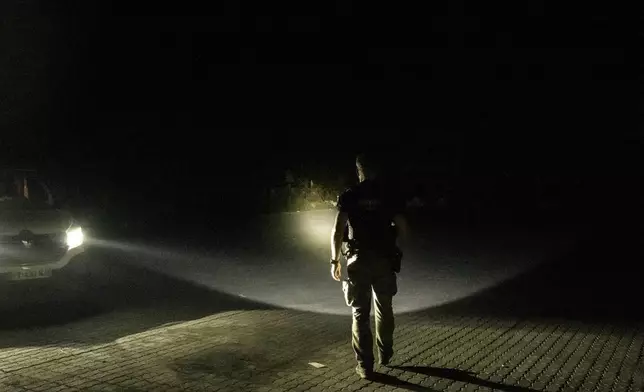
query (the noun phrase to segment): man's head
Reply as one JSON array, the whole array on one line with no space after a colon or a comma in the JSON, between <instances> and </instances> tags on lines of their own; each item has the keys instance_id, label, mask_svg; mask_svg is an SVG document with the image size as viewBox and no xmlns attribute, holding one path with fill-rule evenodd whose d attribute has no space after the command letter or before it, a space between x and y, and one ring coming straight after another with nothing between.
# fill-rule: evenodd
<instances>
[{"instance_id":1,"label":"man's head","mask_svg":"<svg viewBox=\"0 0 644 392\"><path fill-rule=\"evenodd\" d=\"M381 174L383 164L382 159L379 154L373 153L363 153L358 155L356 159L356 165L359 179L361 182L367 179L371 179L376 177Z\"/></svg>"}]
</instances>

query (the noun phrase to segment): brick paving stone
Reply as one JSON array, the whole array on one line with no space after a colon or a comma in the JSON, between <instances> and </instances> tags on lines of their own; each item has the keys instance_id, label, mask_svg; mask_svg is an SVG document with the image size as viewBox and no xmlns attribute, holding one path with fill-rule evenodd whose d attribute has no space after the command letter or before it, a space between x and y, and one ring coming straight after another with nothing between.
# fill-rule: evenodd
<instances>
[{"instance_id":1,"label":"brick paving stone","mask_svg":"<svg viewBox=\"0 0 644 392\"><path fill-rule=\"evenodd\" d=\"M642 370L641 363L638 367L638 359L641 358L644 348L644 334L640 333L633 340L625 356L624 362L616 379L615 386L615 391L618 392L628 391L632 382L635 373Z\"/></svg>"},{"instance_id":2,"label":"brick paving stone","mask_svg":"<svg viewBox=\"0 0 644 392\"><path fill-rule=\"evenodd\" d=\"M397 317L394 365L417 367L416 371L394 368L377 368L399 384L392 385L358 379L354 371L355 361L350 344L350 318L288 310L234 310L134 333L129 332L110 341L78 344L88 336L100 337L101 331L121 325L124 331L136 331L130 324L138 322L136 312L116 312L66 325L41 329L43 335L32 337L33 331L1 331L0 339L5 348L0 348L0 391L261 391L265 392L382 391L414 390L413 385L437 391L469 392L521 387L550 392L584 391L641 392L644 385L644 329L642 325L581 324L564 320L520 320L441 315L422 312ZM30 343L22 347L10 345L13 339ZM327 366L320 369L309 366L308 362L318 362Z\"/></svg>"}]
</instances>

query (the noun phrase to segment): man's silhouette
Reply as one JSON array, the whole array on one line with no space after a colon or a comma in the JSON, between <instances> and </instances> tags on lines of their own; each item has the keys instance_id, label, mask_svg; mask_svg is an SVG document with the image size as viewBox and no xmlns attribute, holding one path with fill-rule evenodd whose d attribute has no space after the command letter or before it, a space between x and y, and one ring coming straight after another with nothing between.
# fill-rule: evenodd
<instances>
[{"instance_id":1,"label":"man's silhouette","mask_svg":"<svg viewBox=\"0 0 644 392\"><path fill-rule=\"evenodd\" d=\"M393 355L393 333L395 328L392 300L397 291L396 273L399 271L402 254L399 249L399 239L406 236L407 226L403 216L404 202L388 189L381 176L383 162L372 155L361 154L356 161L357 171L360 182L340 195L337 205L338 210L332 235L331 273L334 280L341 281L341 271L340 258L343 239L348 238L347 269L348 279L343 282L343 288L347 305L352 307L353 320L352 327L352 344L358 364L355 370L361 378L372 378L374 362L372 332L370 326L370 315L372 300L372 291L375 295L376 341L381 366L387 366ZM347 229L349 235L344 237Z\"/></svg>"}]
</instances>

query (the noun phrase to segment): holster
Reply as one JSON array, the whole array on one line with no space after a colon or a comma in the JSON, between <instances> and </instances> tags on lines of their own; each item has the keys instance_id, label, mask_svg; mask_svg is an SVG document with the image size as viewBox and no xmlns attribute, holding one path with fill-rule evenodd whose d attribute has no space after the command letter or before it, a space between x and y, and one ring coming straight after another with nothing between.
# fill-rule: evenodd
<instances>
[{"instance_id":1,"label":"holster","mask_svg":"<svg viewBox=\"0 0 644 392\"><path fill-rule=\"evenodd\" d=\"M345 241L345 251L344 256L348 259L353 256L357 254L358 249L356 241L353 239L349 239Z\"/></svg>"}]
</instances>

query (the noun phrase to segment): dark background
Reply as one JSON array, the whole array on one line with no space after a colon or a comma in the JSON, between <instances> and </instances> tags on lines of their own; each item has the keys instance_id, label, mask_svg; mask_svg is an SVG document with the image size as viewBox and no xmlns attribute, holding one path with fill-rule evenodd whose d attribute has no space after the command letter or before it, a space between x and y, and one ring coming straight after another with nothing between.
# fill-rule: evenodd
<instances>
[{"instance_id":1,"label":"dark background","mask_svg":"<svg viewBox=\"0 0 644 392\"><path fill-rule=\"evenodd\" d=\"M366 148L391 152L400 189L407 195L421 194L432 200L444 196L450 200L450 219L579 219L636 222L641 204L641 107L630 49L642 44L638 32L609 9L569 8L536 1L489 6L471 2L438 3L423 12L381 9L345 1L323 4L281 3L280 7L238 2L80 2L4 1L0 27L2 99L0 103L1 155L3 165L36 167L66 187L66 194L76 207L97 208L114 221L138 219L150 223L208 221L263 211L257 195L283 180L284 170L297 167L322 182L337 173L352 176L354 153ZM555 206L542 215L540 200ZM542 191L534 192L536 179L542 182Z\"/></svg>"}]
</instances>

